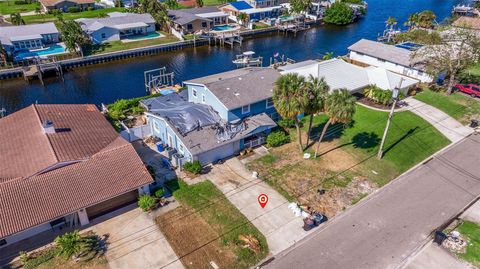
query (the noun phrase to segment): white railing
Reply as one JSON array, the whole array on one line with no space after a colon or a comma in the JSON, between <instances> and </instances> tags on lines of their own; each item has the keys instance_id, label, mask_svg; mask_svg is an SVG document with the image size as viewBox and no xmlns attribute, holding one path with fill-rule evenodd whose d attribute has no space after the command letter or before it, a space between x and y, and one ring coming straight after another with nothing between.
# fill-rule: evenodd
<instances>
[{"instance_id":1,"label":"white railing","mask_svg":"<svg viewBox=\"0 0 480 269\"><path fill-rule=\"evenodd\" d=\"M259 137L259 138L245 142L244 147L247 148L251 148L264 144L266 140L265 137Z\"/></svg>"}]
</instances>

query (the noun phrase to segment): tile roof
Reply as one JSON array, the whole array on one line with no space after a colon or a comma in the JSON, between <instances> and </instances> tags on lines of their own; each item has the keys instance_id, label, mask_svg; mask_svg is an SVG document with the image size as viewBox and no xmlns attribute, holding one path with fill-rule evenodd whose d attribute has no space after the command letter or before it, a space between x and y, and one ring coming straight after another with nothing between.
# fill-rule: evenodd
<instances>
[{"instance_id":1,"label":"tile roof","mask_svg":"<svg viewBox=\"0 0 480 269\"><path fill-rule=\"evenodd\" d=\"M361 39L361 40L350 46L348 50L360 53L378 58L387 61L408 67L412 65L411 60L411 51L406 49L396 47L396 46L384 44L384 43L373 41L365 39Z\"/></svg>"},{"instance_id":2,"label":"tile roof","mask_svg":"<svg viewBox=\"0 0 480 269\"><path fill-rule=\"evenodd\" d=\"M280 75L279 72L271 68L249 67L212 75L187 81L185 84L191 83L205 85L225 106L229 110L237 108L267 99L272 97L275 82Z\"/></svg>"},{"instance_id":3,"label":"tile roof","mask_svg":"<svg viewBox=\"0 0 480 269\"><path fill-rule=\"evenodd\" d=\"M168 15L172 18L173 22L179 25L185 25L192 22L196 21L197 20L210 22L211 20L207 18L203 18L195 14L189 13L182 10L168 10Z\"/></svg>"},{"instance_id":4,"label":"tile roof","mask_svg":"<svg viewBox=\"0 0 480 269\"><path fill-rule=\"evenodd\" d=\"M92 105L32 105L0 120L0 163L5 164L0 171L0 238L22 231L36 225L44 223L122 194L152 182L152 179L133 147L116 133L102 114ZM53 120L56 130L55 134L45 134L41 124L44 119Z\"/></svg>"}]
</instances>

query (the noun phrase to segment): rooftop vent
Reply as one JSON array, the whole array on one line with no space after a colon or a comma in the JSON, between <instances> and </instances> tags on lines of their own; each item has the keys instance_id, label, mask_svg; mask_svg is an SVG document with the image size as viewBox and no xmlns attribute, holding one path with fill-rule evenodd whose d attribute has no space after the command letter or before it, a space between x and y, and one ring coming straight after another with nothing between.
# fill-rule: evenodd
<instances>
[{"instance_id":1,"label":"rooftop vent","mask_svg":"<svg viewBox=\"0 0 480 269\"><path fill-rule=\"evenodd\" d=\"M46 120L42 125L43 128L43 132L46 134L50 134L55 133L55 130L53 121L49 120Z\"/></svg>"},{"instance_id":2,"label":"rooftop vent","mask_svg":"<svg viewBox=\"0 0 480 269\"><path fill-rule=\"evenodd\" d=\"M241 95L237 92L234 93L235 96L238 96Z\"/></svg>"},{"instance_id":3,"label":"rooftop vent","mask_svg":"<svg viewBox=\"0 0 480 269\"><path fill-rule=\"evenodd\" d=\"M242 80L242 78L240 77L237 79Z\"/></svg>"},{"instance_id":4,"label":"rooftop vent","mask_svg":"<svg viewBox=\"0 0 480 269\"><path fill-rule=\"evenodd\" d=\"M228 88L227 86L226 90L230 90L229 86Z\"/></svg>"},{"instance_id":5,"label":"rooftop vent","mask_svg":"<svg viewBox=\"0 0 480 269\"><path fill-rule=\"evenodd\" d=\"M263 76L260 77L263 81L264 77Z\"/></svg>"}]
</instances>

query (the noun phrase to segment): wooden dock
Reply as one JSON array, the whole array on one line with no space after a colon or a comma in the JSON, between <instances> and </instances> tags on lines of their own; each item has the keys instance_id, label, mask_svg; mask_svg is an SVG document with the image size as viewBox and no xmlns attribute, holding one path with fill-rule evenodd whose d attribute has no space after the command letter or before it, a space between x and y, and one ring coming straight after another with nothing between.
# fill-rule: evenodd
<instances>
[{"instance_id":1,"label":"wooden dock","mask_svg":"<svg viewBox=\"0 0 480 269\"><path fill-rule=\"evenodd\" d=\"M241 47L243 39L239 30L236 31L230 32L226 32L218 34L213 35L214 44L216 45L217 43L221 46L225 46L225 44L229 45L232 49L234 47L235 43L238 43Z\"/></svg>"},{"instance_id":2,"label":"wooden dock","mask_svg":"<svg viewBox=\"0 0 480 269\"><path fill-rule=\"evenodd\" d=\"M63 70L61 64L57 62L54 60L42 60L44 61L39 61L35 64L28 66L22 68L23 77L27 81L31 80L29 79L37 78L41 81L42 85L44 85L44 81L43 79L45 75L45 74L54 72L56 76L61 78L62 80L64 79L63 74Z\"/></svg>"}]
</instances>

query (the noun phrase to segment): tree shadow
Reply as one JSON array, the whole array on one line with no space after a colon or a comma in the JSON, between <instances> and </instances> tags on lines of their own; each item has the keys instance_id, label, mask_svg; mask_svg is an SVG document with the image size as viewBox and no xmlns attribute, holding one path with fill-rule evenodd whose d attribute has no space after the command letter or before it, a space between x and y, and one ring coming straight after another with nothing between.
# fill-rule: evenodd
<instances>
[{"instance_id":1,"label":"tree shadow","mask_svg":"<svg viewBox=\"0 0 480 269\"><path fill-rule=\"evenodd\" d=\"M381 140L376 133L372 132L368 133L366 132L362 132L357 134L352 138L351 143L352 143L354 148L360 148L365 149L372 148L378 145L380 145L379 144Z\"/></svg>"},{"instance_id":2,"label":"tree shadow","mask_svg":"<svg viewBox=\"0 0 480 269\"><path fill-rule=\"evenodd\" d=\"M349 127L353 126L354 122L353 120L351 123L347 124L339 123L331 124L328 128L324 137L321 142L328 142L341 137L343 134L345 129ZM305 150L309 148L317 142L326 123L326 122L321 124L313 126L312 127L310 134L310 138L311 142L309 143L305 149Z\"/></svg>"},{"instance_id":3,"label":"tree shadow","mask_svg":"<svg viewBox=\"0 0 480 269\"><path fill-rule=\"evenodd\" d=\"M416 127L411 129L405 134L396 141L383 151L383 155L385 156L390 150L402 141L412 135L419 127L417 125Z\"/></svg>"}]
</instances>

